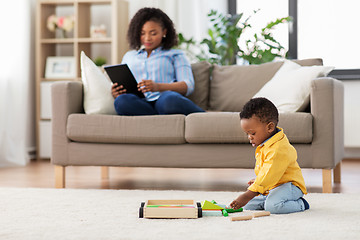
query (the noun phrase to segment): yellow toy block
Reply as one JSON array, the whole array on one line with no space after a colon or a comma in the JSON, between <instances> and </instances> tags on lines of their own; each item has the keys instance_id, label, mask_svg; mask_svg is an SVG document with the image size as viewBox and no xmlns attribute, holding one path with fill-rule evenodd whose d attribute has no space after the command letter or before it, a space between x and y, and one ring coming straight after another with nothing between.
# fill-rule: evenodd
<instances>
[{"instance_id":1,"label":"yellow toy block","mask_svg":"<svg viewBox=\"0 0 360 240\"><path fill-rule=\"evenodd\" d=\"M203 210L223 210L224 208L217 205L209 201L206 200L202 202L201 206Z\"/></svg>"}]
</instances>

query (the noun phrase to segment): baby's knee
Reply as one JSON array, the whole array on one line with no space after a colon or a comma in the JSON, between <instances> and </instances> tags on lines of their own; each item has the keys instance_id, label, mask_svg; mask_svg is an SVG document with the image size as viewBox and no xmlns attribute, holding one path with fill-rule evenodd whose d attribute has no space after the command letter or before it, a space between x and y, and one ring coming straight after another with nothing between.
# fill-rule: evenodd
<instances>
[{"instance_id":1,"label":"baby's knee","mask_svg":"<svg viewBox=\"0 0 360 240\"><path fill-rule=\"evenodd\" d=\"M282 202L272 201L266 201L264 206L264 210L267 211L268 211L272 214L279 214L283 213L282 210L283 204Z\"/></svg>"},{"instance_id":2,"label":"baby's knee","mask_svg":"<svg viewBox=\"0 0 360 240\"><path fill-rule=\"evenodd\" d=\"M264 209L266 211L270 212L272 214L276 214L280 213L278 208L273 205L266 205Z\"/></svg>"}]
</instances>

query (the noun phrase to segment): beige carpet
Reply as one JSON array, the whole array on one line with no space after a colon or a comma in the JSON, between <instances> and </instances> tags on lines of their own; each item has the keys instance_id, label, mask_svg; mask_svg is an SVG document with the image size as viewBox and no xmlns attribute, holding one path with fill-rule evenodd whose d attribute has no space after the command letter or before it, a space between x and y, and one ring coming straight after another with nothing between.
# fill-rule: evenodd
<instances>
[{"instance_id":1,"label":"beige carpet","mask_svg":"<svg viewBox=\"0 0 360 240\"><path fill-rule=\"evenodd\" d=\"M360 239L360 194L309 194L305 197L311 205L311 209L306 212L283 215L273 215L247 221L231 222L229 217L205 217L197 219L138 219L138 209L141 202L150 199L193 199L197 201L210 200L215 200L219 203L228 204L239 193L229 192L168 191L116 190L37 189L6 188L0 188L0 239L219 239L223 240L240 239L302 239L328 239ZM242 213L237 213L230 216L236 216Z\"/></svg>"}]
</instances>

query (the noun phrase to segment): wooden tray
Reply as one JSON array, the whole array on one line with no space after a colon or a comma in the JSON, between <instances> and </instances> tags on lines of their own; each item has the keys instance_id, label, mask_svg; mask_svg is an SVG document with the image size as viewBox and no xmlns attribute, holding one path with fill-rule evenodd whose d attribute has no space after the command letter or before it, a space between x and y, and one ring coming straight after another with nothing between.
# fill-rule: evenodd
<instances>
[{"instance_id":1,"label":"wooden tray","mask_svg":"<svg viewBox=\"0 0 360 240\"><path fill-rule=\"evenodd\" d=\"M196 202L193 200L147 200L146 202L142 202L139 211L139 217L142 218L197 218L202 217L202 213L201 204Z\"/></svg>"}]
</instances>

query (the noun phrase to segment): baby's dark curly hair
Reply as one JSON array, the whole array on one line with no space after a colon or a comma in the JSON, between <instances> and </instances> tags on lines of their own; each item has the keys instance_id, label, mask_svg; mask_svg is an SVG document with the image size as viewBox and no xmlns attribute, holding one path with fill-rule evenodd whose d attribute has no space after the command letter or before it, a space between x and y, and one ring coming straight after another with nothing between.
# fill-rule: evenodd
<instances>
[{"instance_id":1,"label":"baby's dark curly hair","mask_svg":"<svg viewBox=\"0 0 360 240\"><path fill-rule=\"evenodd\" d=\"M166 50L170 49L178 44L178 39L177 34L172 21L163 11L157 8L142 8L136 13L129 24L129 28L127 34L127 39L129 43L130 48L133 49L139 50L141 46L141 42L140 38L143 25L148 21L153 21L159 23L163 29L167 29L166 37L162 41L162 47Z\"/></svg>"},{"instance_id":2,"label":"baby's dark curly hair","mask_svg":"<svg viewBox=\"0 0 360 240\"><path fill-rule=\"evenodd\" d=\"M254 115L259 118L262 123L267 123L271 122L275 123L275 126L277 126L278 120L278 111L275 105L269 100L265 98L254 98L248 101L244 106L241 112L240 113L240 119L250 119Z\"/></svg>"}]
</instances>

